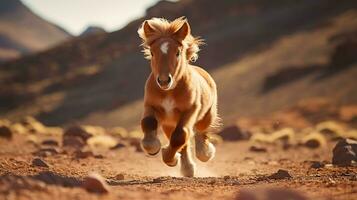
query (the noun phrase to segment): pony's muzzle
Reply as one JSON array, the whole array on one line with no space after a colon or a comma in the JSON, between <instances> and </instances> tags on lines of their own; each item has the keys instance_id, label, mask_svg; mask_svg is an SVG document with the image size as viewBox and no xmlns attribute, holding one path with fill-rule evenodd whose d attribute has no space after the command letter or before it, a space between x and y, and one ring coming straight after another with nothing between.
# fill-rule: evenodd
<instances>
[{"instance_id":1,"label":"pony's muzzle","mask_svg":"<svg viewBox=\"0 0 357 200\"><path fill-rule=\"evenodd\" d=\"M160 88L164 90L169 90L172 85L173 81L173 79L170 73L168 76L158 76L156 82L157 80L157 83Z\"/></svg>"}]
</instances>

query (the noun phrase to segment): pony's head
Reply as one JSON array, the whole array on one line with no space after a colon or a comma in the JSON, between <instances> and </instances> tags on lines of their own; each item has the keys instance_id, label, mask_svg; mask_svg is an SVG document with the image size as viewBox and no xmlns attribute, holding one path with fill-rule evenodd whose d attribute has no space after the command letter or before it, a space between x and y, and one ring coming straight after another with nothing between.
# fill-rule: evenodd
<instances>
[{"instance_id":1,"label":"pony's head","mask_svg":"<svg viewBox=\"0 0 357 200\"><path fill-rule=\"evenodd\" d=\"M187 21L183 16L171 22L162 18L154 18L144 21L138 32L143 41L142 45L144 49L143 51L146 58L151 60L151 69L154 76L159 87L164 90L169 90L175 87L176 83L182 76L186 67L188 62L195 61L198 57L199 45L203 43L201 39L192 36L190 27Z\"/></svg>"}]
</instances>

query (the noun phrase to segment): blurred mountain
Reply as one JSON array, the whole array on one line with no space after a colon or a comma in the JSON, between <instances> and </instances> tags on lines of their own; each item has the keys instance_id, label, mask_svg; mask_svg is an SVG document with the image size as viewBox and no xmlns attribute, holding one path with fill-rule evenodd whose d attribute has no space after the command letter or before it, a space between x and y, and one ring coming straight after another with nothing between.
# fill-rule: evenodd
<instances>
[{"instance_id":1,"label":"blurred mountain","mask_svg":"<svg viewBox=\"0 0 357 200\"><path fill-rule=\"evenodd\" d=\"M16 58L23 54L27 54L46 49L59 43L70 37L68 33L59 27L46 21L35 14L30 10L19 0L1 0L0 5L0 61Z\"/></svg>"},{"instance_id":2,"label":"blurred mountain","mask_svg":"<svg viewBox=\"0 0 357 200\"><path fill-rule=\"evenodd\" d=\"M217 81L219 92L219 107L221 115L226 122L242 116L252 116L263 115L295 104L307 98L324 98L333 100L337 104L357 103L357 92L356 83L357 69L354 55L357 26L357 1L321 0L311 1L279 0L275 1L255 0L227 0L223 1L207 0L186 0L175 2L162 1L148 9L144 17L131 22L123 29L110 33L101 33L73 39L47 51L12 61L0 66L0 116L16 120L26 115L33 115L49 125L79 122L111 126L119 125L129 127L138 125L142 109L143 86L150 70L148 61L144 59L139 46L140 42L136 32L143 20L156 16L172 19L185 15L189 20L193 34L202 36L208 44L203 46L197 64L208 70Z\"/></svg>"},{"instance_id":3,"label":"blurred mountain","mask_svg":"<svg viewBox=\"0 0 357 200\"><path fill-rule=\"evenodd\" d=\"M85 36L97 34L102 33L106 33L105 29L101 28L103 27L95 26L90 26L86 28L80 35L81 36Z\"/></svg>"}]
</instances>

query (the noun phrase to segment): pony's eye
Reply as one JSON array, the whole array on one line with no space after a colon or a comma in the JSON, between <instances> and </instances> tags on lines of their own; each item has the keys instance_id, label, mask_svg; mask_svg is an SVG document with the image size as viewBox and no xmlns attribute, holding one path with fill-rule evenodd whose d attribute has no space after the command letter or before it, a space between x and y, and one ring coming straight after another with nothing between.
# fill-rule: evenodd
<instances>
[{"instance_id":1,"label":"pony's eye","mask_svg":"<svg viewBox=\"0 0 357 200\"><path fill-rule=\"evenodd\" d=\"M153 54L151 50L150 53L153 58Z\"/></svg>"},{"instance_id":2,"label":"pony's eye","mask_svg":"<svg viewBox=\"0 0 357 200\"><path fill-rule=\"evenodd\" d=\"M179 57L180 55L180 50L178 50L176 54L176 57Z\"/></svg>"}]
</instances>

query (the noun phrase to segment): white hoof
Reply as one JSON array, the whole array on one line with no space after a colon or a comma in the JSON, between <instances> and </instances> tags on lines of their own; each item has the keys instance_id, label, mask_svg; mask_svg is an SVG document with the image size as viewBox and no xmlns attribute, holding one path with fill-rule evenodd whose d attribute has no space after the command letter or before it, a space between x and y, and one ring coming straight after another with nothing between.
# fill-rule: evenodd
<instances>
[{"instance_id":1,"label":"white hoof","mask_svg":"<svg viewBox=\"0 0 357 200\"><path fill-rule=\"evenodd\" d=\"M183 162L182 158L181 160L181 172L184 177L194 177L195 173L196 167L194 163L187 162Z\"/></svg>"}]
</instances>

